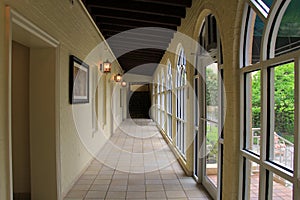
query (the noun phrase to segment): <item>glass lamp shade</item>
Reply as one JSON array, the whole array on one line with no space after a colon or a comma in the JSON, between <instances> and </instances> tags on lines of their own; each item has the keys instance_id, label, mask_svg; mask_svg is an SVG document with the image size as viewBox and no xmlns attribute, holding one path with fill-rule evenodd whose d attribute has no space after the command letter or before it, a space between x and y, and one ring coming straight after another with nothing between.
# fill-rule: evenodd
<instances>
[{"instance_id":1,"label":"glass lamp shade","mask_svg":"<svg viewBox=\"0 0 300 200\"><path fill-rule=\"evenodd\" d=\"M118 73L115 77L115 81L117 82L121 82L122 78L123 77L119 74Z\"/></svg>"},{"instance_id":2,"label":"glass lamp shade","mask_svg":"<svg viewBox=\"0 0 300 200\"><path fill-rule=\"evenodd\" d=\"M105 73L109 73L111 70L111 63L108 61L107 61L103 63L103 72Z\"/></svg>"}]
</instances>

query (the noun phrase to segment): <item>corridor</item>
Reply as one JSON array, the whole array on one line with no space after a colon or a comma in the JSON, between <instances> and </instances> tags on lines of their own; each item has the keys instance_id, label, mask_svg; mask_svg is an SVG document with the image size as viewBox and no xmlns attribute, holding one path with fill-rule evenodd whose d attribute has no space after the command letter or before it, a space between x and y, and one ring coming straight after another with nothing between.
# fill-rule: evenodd
<instances>
[{"instance_id":1,"label":"corridor","mask_svg":"<svg viewBox=\"0 0 300 200\"><path fill-rule=\"evenodd\" d=\"M136 120L127 119L121 125L100 151L101 152L92 162L88 168L81 176L67 195L65 200L100 199L161 199L191 199L198 200L210 198L201 185L197 185L195 181L192 177L187 177L177 161L174 155L161 135L154 122L149 119L134 119Z\"/></svg>"}]
</instances>

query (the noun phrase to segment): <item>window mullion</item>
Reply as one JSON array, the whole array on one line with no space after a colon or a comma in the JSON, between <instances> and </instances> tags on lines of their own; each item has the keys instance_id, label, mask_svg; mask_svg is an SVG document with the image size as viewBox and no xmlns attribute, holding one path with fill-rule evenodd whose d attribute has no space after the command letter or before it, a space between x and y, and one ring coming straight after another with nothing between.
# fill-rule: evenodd
<instances>
[{"instance_id":1,"label":"window mullion","mask_svg":"<svg viewBox=\"0 0 300 200\"><path fill-rule=\"evenodd\" d=\"M275 104L274 98L275 96L274 91L275 93L274 82L274 68L269 68L267 71L268 73L267 77L268 81L268 86L267 84L268 89L267 93L268 97L267 96L268 102L268 109L267 107L268 114L267 121L268 125L268 129L266 133L267 137L267 142L266 140L267 148L269 148L267 151L266 156L267 156L266 160L273 160L274 154L274 142L270 142L273 141L274 141L275 123L275 116L275 112L274 108Z\"/></svg>"},{"instance_id":2,"label":"window mullion","mask_svg":"<svg viewBox=\"0 0 300 200\"><path fill-rule=\"evenodd\" d=\"M268 122L268 73L267 69L262 69L261 72L261 122L261 126L260 155L260 163L263 163L267 158L266 151L267 153L267 142ZM268 173L264 167L264 165L260 165L261 168L260 171L259 186L260 184L259 195L260 199L265 199L265 198L267 194L265 193L271 190L266 190L270 182L269 178L267 178L267 173Z\"/></svg>"},{"instance_id":3,"label":"window mullion","mask_svg":"<svg viewBox=\"0 0 300 200\"><path fill-rule=\"evenodd\" d=\"M259 2L256 0L247 0L249 4L252 8L252 9L256 11L256 12L260 17L263 21L266 21L267 18L269 13L269 9L266 8L265 5L261 5L263 4L263 2Z\"/></svg>"},{"instance_id":4,"label":"window mullion","mask_svg":"<svg viewBox=\"0 0 300 200\"><path fill-rule=\"evenodd\" d=\"M263 41L262 48L263 49L262 60L265 60L270 58L274 58L275 54L275 45L278 32L280 25L281 20L286 9L289 4L290 0L284 1L286 0L279 0L275 1L271 11L268 17L268 18L263 36L262 41Z\"/></svg>"},{"instance_id":5,"label":"window mullion","mask_svg":"<svg viewBox=\"0 0 300 200\"><path fill-rule=\"evenodd\" d=\"M300 95L300 71L299 67L300 61L300 57L298 57L295 61L294 65L295 75L295 87L294 85L295 91L295 110L294 121L295 125L294 136L294 142L295 140L294 147L294 180L295 180L293 185L294 185L293 191L294 199L300 199L300 157L299 150L300 140L299 136L300 126L299 128L300 122Z\"/></svg>"}]
</instances>

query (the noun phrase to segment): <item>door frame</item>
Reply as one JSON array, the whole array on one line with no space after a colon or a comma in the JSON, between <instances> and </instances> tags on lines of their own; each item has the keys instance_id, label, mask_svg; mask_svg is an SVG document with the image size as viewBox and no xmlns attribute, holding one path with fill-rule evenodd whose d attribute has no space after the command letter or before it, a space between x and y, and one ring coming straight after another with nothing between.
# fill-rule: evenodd
<instances>
[{"instance_id":1,"label":"door frame","mask_svg":"<svg viewBox=\"0 0 300 200\"><path fill-rule=\"evenodd\" d=\"M57 199L62 199L61 192L61 181L59 177L61 177L60 145L60 131L59 127L60 119L59 121L60 111L60 85L59 54L59 49L60 45L59 41L55 39L44 31L28 20L16 11L8 6L7 5L5 9L6 15L6 25L5 46L7 62L8 74L8 156L7 154L9 169L9 184L8 182L9 191L8 198L11 200L13 199L13 191L12 152L12 45L13 39L15 34L12 27L16 27L20 28L39 41L47 45L47 47L54 49L55 53L55 73L55 87L54 85L55 93L55 98L54 105L55 109L54 120L55 139L56 171L56 183ZM28 41L29 48L33 45L32 41Z\"/></svg>"}]
</instances>

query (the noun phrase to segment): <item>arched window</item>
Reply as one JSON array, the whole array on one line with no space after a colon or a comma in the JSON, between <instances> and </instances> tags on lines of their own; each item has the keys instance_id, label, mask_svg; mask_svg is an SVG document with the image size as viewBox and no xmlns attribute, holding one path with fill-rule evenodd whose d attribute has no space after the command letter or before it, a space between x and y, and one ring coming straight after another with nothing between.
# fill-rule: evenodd
<instances>
[{"instance_id":1,"label":"arched window","mask_svg":"<svg viewBox=\"0 0 300 200\"><path fill-rule=\"evenodd\" d=\"M185 158L186 144L186 92L186 57L183 48L180 48L178 56L176 74L176 89L175 87L176 93L176 145L178 149Z\"/></svg>"},{"instance_id":2,"label":"arched window","mask_svg":"<svg viewBox=\"0 0 300 200\"><path fill-rule=\"evenodd\" d=\"M156 115L156 120L159 126L162 124L160 124L161 120L161 114L160 110L161 98L161 82L160 78L161 78L159 73L157 73L157 97L156 108L157 106Z\"/></svg>"},{"instance_id":3,"label":"arched window","mask_svg":"<svg viewBox=\"0 0 300 200\"><path fill-rule=\"evenodd\" d=\"M199 47L197 51L196 64L194 75L194 147L194 176L200 179L203 185L215 199L221 199L221 194L222 170L223 136L222 132L223 116L224 115L223 108L224 94L221 77L223 68L221 39L219 35L216 19L214 15L210 14L204 18L199 34Z\"/></svg>"},{"instance_id":4,"label":"arched window","mask_svg":"<svg viewBox=\"0 0 300 200\"><path fill-rule=\"evenodd\" d=\"M243 121L243 138L241 154L244 159L243 188L243 199L250 199L254 198L269 199L283 198L292 199L300 199L297 176L299 173L298 144L295 139L299 137L299 116L295 115L299 112L299 92L300 28L300 15L299 11L300 5L300 0L290 0L286 1L282 0L258 0L256 1L246 1L245 9L242 27L241 44L241 70L243 94L243 99L242 103L244 110L242 117ZM259 180L259 187L253 187ZM284 191L284 197L280 196L282 191Z\"/></svg>"},{"instance_id":5,"label":"arched window","mask_svg":"<svg viewBox=\"0 0 300 200\"><path fill-rule=\"evenodd\" d=\"M172 86L173 82L172 81L172 66L170 61L168 60L167 64L167 68L166 85L166 92L167 100L166 98L167 114L167 134L170 139L172 139Z\"/></svg>"},{"instance_id":6,"label":"arched window","mask_svg":"<svg viewBox=\"0 0 300 200\"><path fill-rule=\"evenodd\" d=\"M161 115L161 122L160 122L162 130L165 130L165 81L164 68L162 68L161 71L160 76L161 74L161 89L160 93L161 99L160 97L161 101L160 107Z\"/></svg>"}]
</instances>

